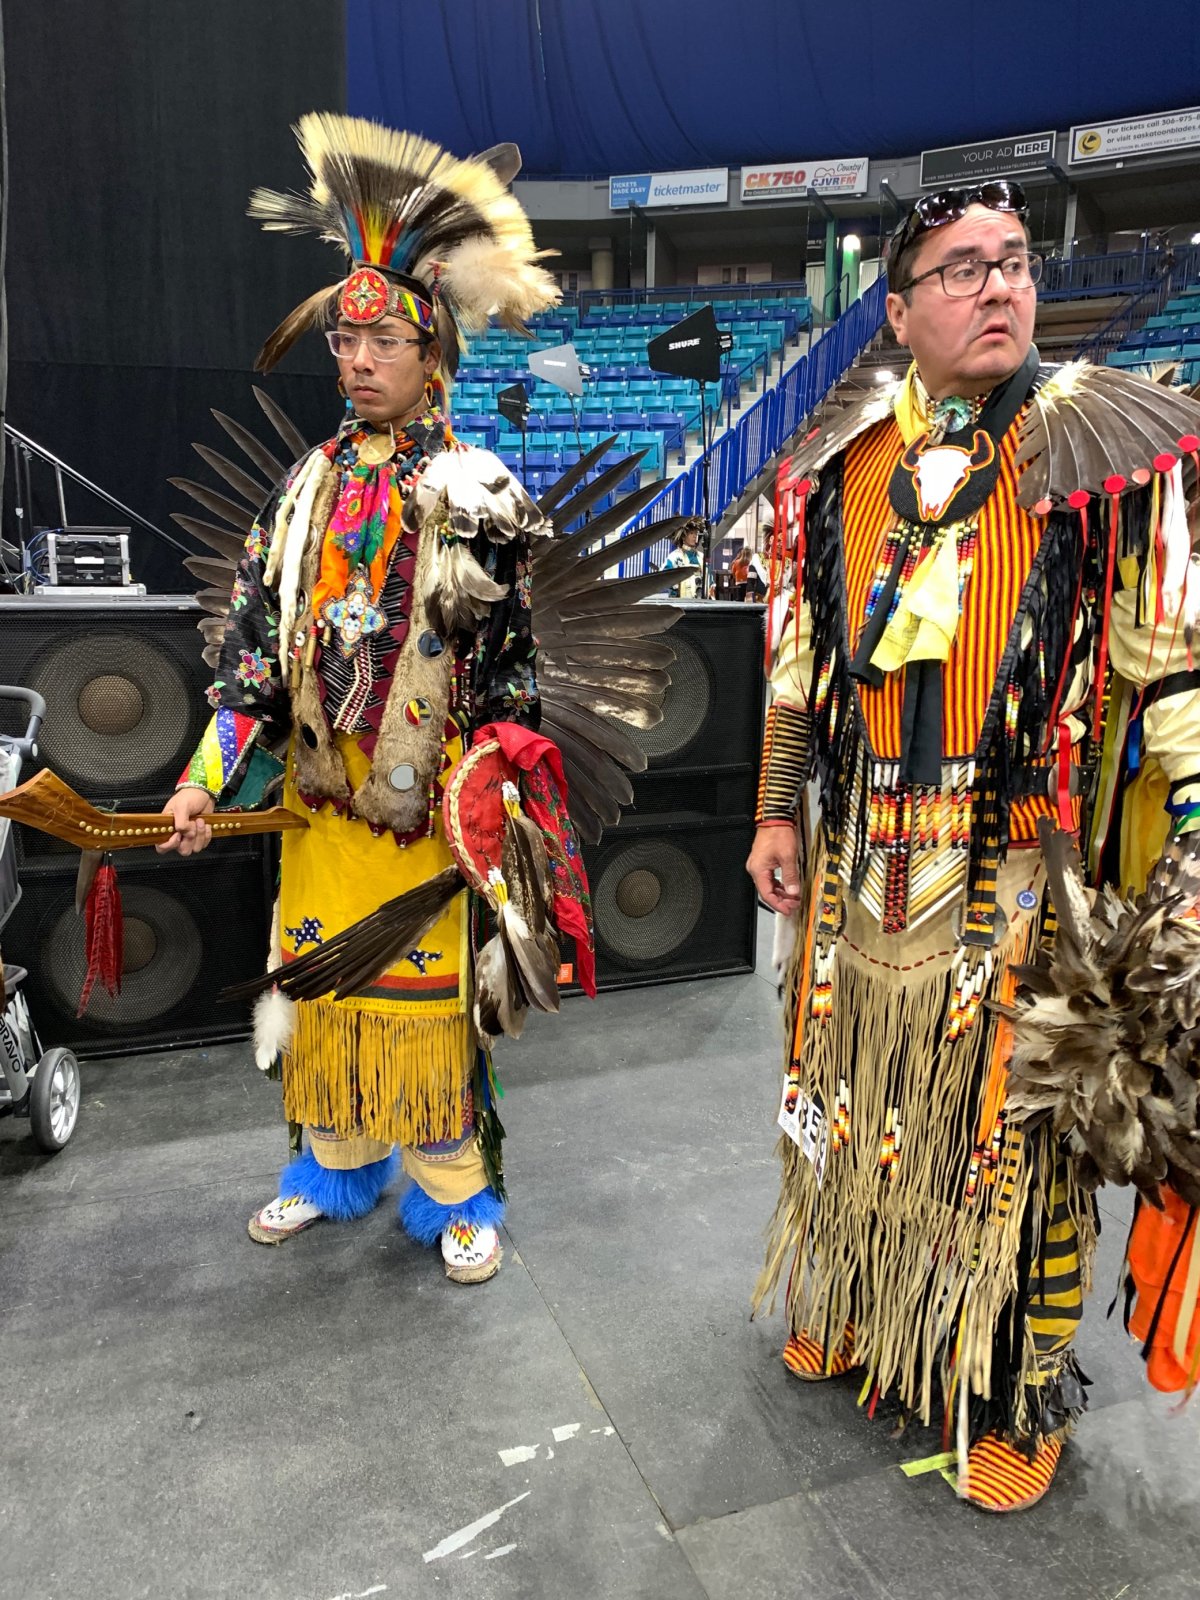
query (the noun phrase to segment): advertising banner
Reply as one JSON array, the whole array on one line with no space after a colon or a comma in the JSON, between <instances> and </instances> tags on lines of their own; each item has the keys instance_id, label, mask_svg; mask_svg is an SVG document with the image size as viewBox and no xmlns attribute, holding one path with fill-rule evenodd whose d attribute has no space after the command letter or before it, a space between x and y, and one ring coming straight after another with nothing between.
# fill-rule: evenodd
<instances>
[{"instance_id":1,"label":"advertising banner","mask_svg":"<svg viewBox=\"0 0 1200 1600\"><path fill-rule=\"evenodd\" d=\"M1156 152L1186 149L1200 144L1200 106L1110 122L1078 125L1070 130L1070 164L1117 159Z\"/></svg>"},{"instance_id":2,"label":"advertising banner","mask_svg":"<svg viewBox=\"0 0 1200 1600\"><path fill-rule=\"evenodd\" d=\"M1055 132L1049 131L983 141L922 152L920 178L921 187L941 187L966 185L974 181L1043 171L1054 155Z\"/></svg>"},{"instance_id":3,"label":"advertising banner","mask_svg":"<svg viewBox=\"0 0 1200 1600\"><path fill-rule=\"evenodd\" d=\"M741 176L741 197L742 201L803 198L806 190L810 188L823 195L864 195L867 191L868 157L812 161L743 168Z\"/></svg>"},{"instance_id":4,"label":"advertising banner","mask_svg":"<svg viewBox=\"0 0 1200 1600\"><path fill-rule=\"evenodd\" d=\"M610 177L610 209L626 209L632 203L644 208L719 203L726 203L728 199L728 169L703 169L694 171L616 176Z\"/></svg>"}]
</instances>

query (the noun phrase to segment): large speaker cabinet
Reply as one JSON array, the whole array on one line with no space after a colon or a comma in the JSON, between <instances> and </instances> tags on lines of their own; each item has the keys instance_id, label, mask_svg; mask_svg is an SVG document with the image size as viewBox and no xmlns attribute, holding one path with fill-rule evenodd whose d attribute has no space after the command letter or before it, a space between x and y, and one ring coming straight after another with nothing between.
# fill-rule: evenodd
<instances>
[{"instance_id":1,"label":"large speaker cabinet","mask_svg":"<svg viewBox=\"0 0 1200 1600\"><path fill-rule=\"evenodd\" d=\"M78 851L36 831L18 828L19 903L4 931L5 957L30 969L27 994L44 1044L65 1044L93 1057L241 1037L248 1033L248 1010L218 1002L220 988L261 970L268 944L275 852L274 836L220 842L189 861L148 850L122 851L115 857L125 916L124 969L120 993L113 999L97 987L82 1018L74 1016L84 975L84 922L73 909ZM204 693L212 674L202 661L197 606L189 597L62 600L38 597L0 598L0 681L37 690L48 702L38 759L98 806L156 811L171 793L209 718ZM24 709L0 702L0 732L19 732Z\"/></svg>"},{"instance_id":2,"label":"large speaker cabinet","mask_svg":"<svg viewBox=\"0 0 1200 1600\"><path fill-rule=\"evenodd\" d=\"M618 826L584 852L591 888L596 940L598 986L605 989L752 971L755 959L757 908L754 886L743 868L752 840L763 715L763 606L728 602L680 601L685 616L664 637L676 653L661 724L634 735L648 757L647 771L634 779L634 801Z\"/></svg>"}]
</instances>

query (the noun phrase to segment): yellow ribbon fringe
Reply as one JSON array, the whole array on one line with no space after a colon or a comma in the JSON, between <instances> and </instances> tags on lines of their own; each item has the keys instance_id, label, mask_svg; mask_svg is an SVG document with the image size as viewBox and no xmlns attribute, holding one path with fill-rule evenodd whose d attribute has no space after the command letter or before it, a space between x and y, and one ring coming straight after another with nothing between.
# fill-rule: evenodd
<instances>
[{"instance_id":1,"label":"yellow ribbon fringe","mask_svg":"<svg viewBox=\"0 0 1200 1600\"><path fill-rule=\"evenodd\" d=\"M328 1129L345 1137L360 1134L392 1144L411 1145L461 1137L464 1087L472 1050L471 1019L465 1014L447 1017L396 1017L348 1007L330 1000L298 1003L294 1039L283 1061L284 1105L289 1120Z\"/></svg>"}]
</instances>

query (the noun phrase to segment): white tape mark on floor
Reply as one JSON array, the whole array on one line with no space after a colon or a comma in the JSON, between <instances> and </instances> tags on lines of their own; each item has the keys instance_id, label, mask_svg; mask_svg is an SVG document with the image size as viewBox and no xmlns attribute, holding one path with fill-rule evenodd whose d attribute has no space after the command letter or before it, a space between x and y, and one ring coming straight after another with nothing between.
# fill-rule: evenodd
<instances>
[{"instance_id":1,"label":"white tape mark on floor","mask_svg":"<svg viewBox=\"0 0 1200 1600\"><path fill-rule=\"evenodd\" d=\"M527 1462L535 1458L538 1452L538 1446L527 1446L523 1445L509 1449L501 1449L498 1453L503 1464L507 1467Z\"/></svg>"},{"instance_id":2,"label":"white tape mark on floor","mask_svg":"<svg viewBox=\"0 0 1200 1600\"><path fill-rule=\"evenodd\" d=\"M499 1547L485 1555L485 1560L492 1560L510 1553L517 1548L516 1543L510 1543Z\"/></svg>"},{"instance_id":3,"label":"white tape mark on floor","mask_svg":"<svg viewBox=\"0 0 1200 1600\"><path fill-rule=\"evenodd\" d=\"M578 1423L571 1424L552 1428L552 1437L557 1444L575 1438L579 1432L582 1425Z\"/></svg>"},{"instance_id":4,"label":"white tape mark on floor","mask_svg":"<svg viewBox=\"0 0 1200 1600\"><path fill-rule=\"evenodd\" d=\"M446 1536L437 1546L423 1554L423 1560L427 1563L443 1558L470 1544L476 1536L496 1524L505 1512L529 1497L532 1491L529 1490L466 1526Z\"/></svg>"},{"instance_id":5,"label":"white tape mark on floor","mask_svg":"<svg viewBox=\"0 0 1200 1600\"><path fill-rule=\"evenodd\" d=\"M386 1585L381 1584L370 1587L364 1591L354 1592L347 1591L336 1596L330 1597L330 1600L368 1600L369 1597L384 1593L388 1590Z\"/></svg>"}]
</instances>

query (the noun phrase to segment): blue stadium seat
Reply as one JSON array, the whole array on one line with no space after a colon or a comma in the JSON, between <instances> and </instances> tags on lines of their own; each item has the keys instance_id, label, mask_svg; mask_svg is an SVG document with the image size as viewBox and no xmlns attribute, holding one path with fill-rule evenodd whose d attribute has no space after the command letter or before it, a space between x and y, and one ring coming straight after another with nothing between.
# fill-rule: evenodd
<instances>
[{"instance_id":1,"label":"blue stadium seat","mask_svg":"<svg viewBox=\"0 0 1200 1600\"><path fill-rule=\"evenodd\" d=\"M466 430L474 436L472 442L485 444L487 449L495 449L499 430L497 418L489 415L477 414L465 414L457 418L458 426L455 431Z\"/></svg>"}]
</instances>

